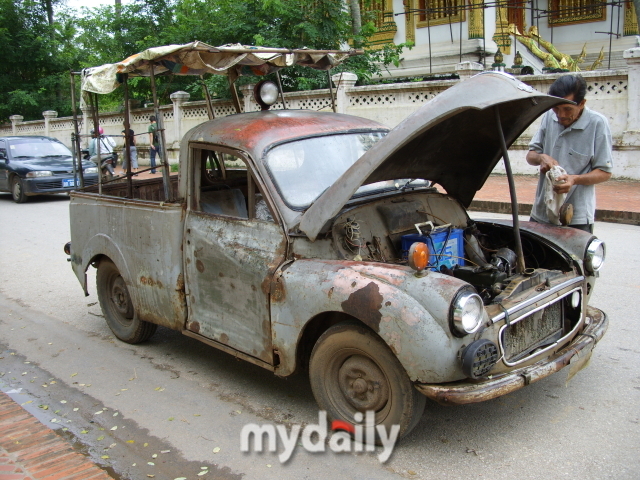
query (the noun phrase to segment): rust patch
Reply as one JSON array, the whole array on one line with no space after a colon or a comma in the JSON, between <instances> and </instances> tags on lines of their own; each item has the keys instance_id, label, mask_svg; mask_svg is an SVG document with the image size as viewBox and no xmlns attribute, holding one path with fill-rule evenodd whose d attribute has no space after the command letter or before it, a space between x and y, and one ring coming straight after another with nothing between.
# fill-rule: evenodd
<instances>
[{"instance_id":1,"label":"rust patch","mask_svg":"<svg viewBox=\"0 0 640 480\"><path fill-rule=\"evenodd\" d=\"M334 290L335 287L331 287L328 292L328 297L331 298L332 298L332 297Z\"/></svg>"},{"instance_id":2,"label":"rust patch","mask_svg":"<svg viewBox=\"0 0 640 480\"><path fill-rule=\"evenodd\" d=\"M255 286L256 285L251 285L251 287L252 291L256 292L255 291L257 290Z\"/></svg>"},{"instance_id":3,"label":"rust patch","mask_svg":"<svg viewBox=\"0 0 640 480\"><path fill-rule=\"evenodd\" d=\"M361 320L377 332L379 331L379 324L382 317L381 310L383 298L379 291L378 285L371 281L368 285L352 293L346 301L342 302L341 306L344 312L353 316Z\"/></svg>"},{"instance_id":4,"label":"rust patch","mask_svg":"<svg viewBox=\"0 0 640 480\"><path fill-rule=\"evenodd\" d=\"M191 322L189 322L187 326L187 329L195 333L199 333L200 331L200 326L199 322L195 321Z\"/></svg>"},{"instance_id":5,"label":"rust patch","mask_svg":"<svg viewBox=\"0 0 640 480\"><path fill-rule=\"evenodd\" d=\"M204 265L202 261L198 259L196 262L196 266L197 270L201 273L203 273L205 269Z\"/></svg>"},{"instance_id":6,"label":"rust patch","mask_svg":"<svg viewBox=\"0 0 640 480\"><path fill-rule=\"evenodd\" d=\"M355 287L357 283L355 282L357 281L353 281L351 285L351 287Z\"/></svg>"},{"instance_id":7,"label":"rust patch","mask_svg":"<svg viewBox=\"0 0 640 480\"><path fill-rule=\"evenodd\" d=\"M389 301L388 300L385 304L385 306L389 307L390 305L391 307L391 302Z\"/></svg>"},{"instance_id":8,"label":"rust patch","mask_svg":"<svg viewBox=\"0 0 640 480\"><path fill-rule=\"evenodd\" d=\"M278 273L273 279L271 283L271 298L272 302L280 302L284 300L286 296L285 287L283 283L282 276Z\"/></svg>"},{"instance_id":9,"label":"rust patch","mask_svg":"<svg viewBox=\"0 0 640 480\"><path fill-rule=\"evenodd\" d=\"M224 276L223 272L219 272L219 277L224 277Z\"/></svg>"},{"instance_id":10,"label":"rust patch","mask_svg":"<svg viewBox=\"0 0 640 480\"><path fill-rule=\"evenodd\" d=\"M220 337L220 342L226 344L228 343L229 339L228 335L226 333L222 333Z\"/></svg>"}]
</instances>

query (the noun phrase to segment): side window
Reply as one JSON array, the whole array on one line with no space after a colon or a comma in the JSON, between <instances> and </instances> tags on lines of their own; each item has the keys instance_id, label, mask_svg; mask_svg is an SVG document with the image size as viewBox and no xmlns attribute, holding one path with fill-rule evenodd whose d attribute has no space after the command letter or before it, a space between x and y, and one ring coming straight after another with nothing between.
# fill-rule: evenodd
<instances>
[{"instance_id":1,"label":"side window","mask_svg":"<svg viewBox=\"0 0 640 480\"><path fill-rule=\"evenodd\" d=\"M0 140L0 158L4 158L4 159L8 158L8 155L5 141L4 140Z\"/></svg>"},{"instance_id":2,"label":"side window","mask_svg":"<svg viewBox=\"0 0 640 480\"><path fill-rule=\"evenodd\" d=\"M274 221L271 209L256 183L253 176L244 159L227 151L207 148L194 148L192 151L194 163L194 177L193 182L194 190L194 210L209 214L233 217L243 219Z\"/></svg>"}]
</instances>

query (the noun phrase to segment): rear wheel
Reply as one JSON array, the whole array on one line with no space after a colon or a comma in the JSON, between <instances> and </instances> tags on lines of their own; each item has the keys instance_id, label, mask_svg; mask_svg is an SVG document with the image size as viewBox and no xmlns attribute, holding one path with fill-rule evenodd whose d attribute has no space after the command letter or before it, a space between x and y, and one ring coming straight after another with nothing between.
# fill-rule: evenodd
<instances>
[{"instance_id":1,"label":"rear wheel","mask_svg":"<svg viewBox=\"0 0 640 480\"><path fill-rule=\"evenodd\" d=\"M326 410L331 420L343 420L354 424L354 415L358 412L375 411L375 424L385 426L388 434L392 425L400 425L399 438L405 436L416 426L424 411L426 398L415 389L402 365L388 347L374 332L360 325L348 324L339 324L330 328L320 337L313 350L310 361L309 374L313 393L321 409ZM380 441L376 434L376 443Z\"/></svg>"},{"instance_id":2,"label":"rear wheel","mask_svg":"<svg viewBox=\"0 0 640 480\"><path fill-rule=\"evenodd\" d=\"M97 291L100 305L108 325L117 338L127 343L134 344L142 342L150 338L156 331L158 325L138 319L136 314L125 282L114 263L109 260L103 260L98 264L97 281Z\"/></svg>"},{"instance_id":3,"label":"rear wheel","mask_svg":"<svg viewBox=\"0 0 640 480\"><path fill-rule=\"evenodd\" d=\"M24 191L22 180L18 176L14 176L12 180L12 186L11 191L14 202L18 203L22 203L27 202L28 198Z\"/></svg>"}]
</instances>

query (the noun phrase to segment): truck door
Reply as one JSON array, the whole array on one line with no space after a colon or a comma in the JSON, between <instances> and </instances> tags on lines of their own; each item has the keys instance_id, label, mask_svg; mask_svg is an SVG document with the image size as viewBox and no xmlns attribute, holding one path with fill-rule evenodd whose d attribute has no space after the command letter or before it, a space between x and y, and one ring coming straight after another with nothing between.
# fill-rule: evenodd
<instances>
[{"instance_id":1,"label":"truck door","mask_svg":"<svg viewBox=\"0 0 640 480\"><path fill-rule=\"evenodd\" d=\"M245 159L231 152L209 146L192 145L190 150L191 176L188 189L191 195L188 202L183 249L189 310L187 329L191 331L263 361L272 365L270 302L269 286L272 274L284 260L286 251L286 239L282 227L273 220L273 208L263 196Z\"/></svg>"}]
</instances>

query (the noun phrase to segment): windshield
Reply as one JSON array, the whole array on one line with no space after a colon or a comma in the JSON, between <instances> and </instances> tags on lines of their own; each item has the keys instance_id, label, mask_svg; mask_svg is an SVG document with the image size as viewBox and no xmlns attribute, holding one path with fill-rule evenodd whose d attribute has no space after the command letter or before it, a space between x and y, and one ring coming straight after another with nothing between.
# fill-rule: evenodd
<instances>
[{"instance_id":1,"label":"windshield","mask_svg":"<svg viewBox=\"0 0 640 480\"><path fill-rule=\"evenodd\" d=\"M369 149L378 141L385 136L387 132L366 132L368 133L346 134L309 138L279 145L270 150L266 156L265 162L285 202L293 208L303 208L308 206L330 186Z\"/></svg>"},{"instance_id":2,"label":"windshield","mask_svg":"<svg viewBox=\"0 0 640 480\"><path fill-rule=\"evenodd\" d=\"M45 139L33 138L35 139L27 139L13 140L10 145L11 154L13 158L26 157L36 157L61 156L70 156L72 155L69 149L61 143Z\"/></svg>"}]
</instances>

